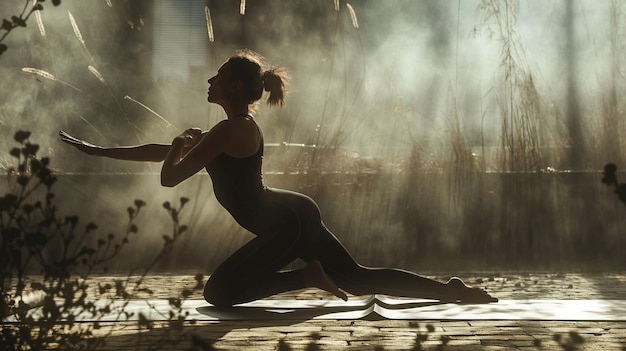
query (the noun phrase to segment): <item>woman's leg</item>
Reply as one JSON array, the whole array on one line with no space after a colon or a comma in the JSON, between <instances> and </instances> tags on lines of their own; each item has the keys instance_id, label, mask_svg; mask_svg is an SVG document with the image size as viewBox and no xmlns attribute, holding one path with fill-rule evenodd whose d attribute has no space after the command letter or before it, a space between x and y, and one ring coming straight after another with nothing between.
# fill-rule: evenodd
<instances>
[{"instance_id":1,"label":"woman's leg","mask_svg":"<svg viewBox=\"0 0 626 351\"><path fill-rule=\"evenodd\" d=\"M382 294L403 297L442 299L447 298L447 284L430 279L405 270L389 268L371 268L358 264L343 245L339 241L325 226L321 224L319 241L313 256L321 262L326 272L340 288L352 294L357 295Z\"/></svg>"},{"instance_id":2,"label":"woman's leg","mask_svg":"<svg viewBox=\"0 0 626 351\"><path fill-rule=\"evenodd\" d=\"M289 208L297 219L300 229L301 241L305 243L300 252L300 257L306 261L313 259L320 261L327 275L342 289L354 295L383 294L398 296L441 299L448 293L447 284L423 277L410 272L396 269L380 268L376 269L365 267L357 263L342 244L322 223L320 211L314 200L302 194L278 189L271 189L270 193L272 198L286 208Z\"/></svg>"},{"instance_id":3,"label":"woman's leg","mask_svg":"<svg viewBox=\"0 0 626 351\"><path fill-rule=\"evenodd\" d=\"M273 230L255 238L241 248L225 261L213 274L205 287L205 299L215 305L224 306L247 302L284 292L314 286L323 288L341 297L327 282L317 283L305 280L304 274L306 270L279 272L279 270L297 258L301 258L308 262L315 259L321 262L323 269L322 274L327 274L338 287L354 295L384 294L395 296L436 299L447 301L460 300L482 302L494 301L482 290L468 288L461 280L453 279L446 284L403 270L388 268L370 268L358 264L340 242L322 223L318 207L313 200L301 194L279 190L271 190L272 205L267 208L268 220L278 223ZM312 270L319 276L319 271Z\"/></svg>"},{"instance_id":4,"label":"woman's leg","mask_svg":"<svg viewBox=\"0 0 626 351\"><path fill-rule=\"evenodd\" d=\"M302 224L301 211L298 204L303 203L294 198L295 193L268 191L266 200L260 209L259 222L255 227L264 229L259 229L256 237L239 249L222 263L211 276L204 289L204 296L207 301L218 306L228 306L251 301L288 291L306 288L306 283L303 270L287 271L278 271L301 256L304 236Z\"/></svg>"},{"instance_id":5,"label":"woman's leg","mask_svg":"<svg viewBox=\"0 0 626 351\"><path fill-rule=\"evenodd\" d=\"M318 243L314 251L310 252L311 256L321 262L325 271L341 289L355 295L383 294L393 296L432 299L450 302L459 301L481 303L498 301L481 289L469 287L458 278L452 278L446 284L405 270L390 268L371 268L358 264L339 241L324 225L320 224Z\"/></svg>"},{"instance_id":6,"label":"woman's leg","mask_svg":"<svg viewBox=\"0 0 626 351\"><path fill-rule=\"evenodd\" d=\"M338 287L354 295L382 294L401 297L424 298L451 301L462 299L466 301L483 302L497 301L482 290L468 287L459 278L454 278L445 283L428 278L409 271L391 268L370 268L359 264L337 238L322 223L319 209L313 200L304 196L291 198L297 200L298 205L293 205L299 212L307 244L301 257L306 260L313 259L320 261L324 270Z\"/></svg>"},{"instance_id":7,"label":"woman's leg","mask_svg":"<svg viewBox=\"0 0 626 351\"><path fill-rule=\"evenodd\" d=\"M278 272L285 266L297 258L297 254L293 251L292 247L298 240L295 234L291 240L277 235L273 237L256 237L239 249L229 257L213 272L204 288L204 298L215 306L226 307L259 299L287 291L300 289L305 287L304 279L300 271L292 271Z\"/></svg>"}]
</instances>

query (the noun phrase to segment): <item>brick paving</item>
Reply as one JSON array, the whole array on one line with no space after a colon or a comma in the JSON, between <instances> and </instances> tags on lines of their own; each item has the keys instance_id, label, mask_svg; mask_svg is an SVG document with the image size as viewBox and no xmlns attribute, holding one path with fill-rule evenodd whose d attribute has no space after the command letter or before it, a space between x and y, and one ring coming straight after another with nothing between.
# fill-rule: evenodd
<instances>
[{"instance_id":1,"label":"brick paving","mask_svg":"<svg viewBox=\"0 0 626 351\"><path fill-rule=\"evenodd\" d=\"M258 320L251 321L236 320L232 321L186 323L181 332L172 332L165 322L155 323L151 330L138 331L136 322L116 323L111 335L106 338L106 350L138 350L149 349L154 346L166 350L233 350L252 351L275 350L279 351L296 350L314 351L319 350L381 351L386 350L506 350L514 349L531 350L626 350L626 321L510 321L488 320L484 321L394 320L315 320L304 321ZM470 273L459 275L472 285L484 287L501 299L603 299L626 300L626 274L615 273L576 274L572 273ZM157 297L162 298L175 294L176 289L192 286L194 282L193 275L154 275L145 281ZM277 299L324 299L333 297L312 288L273 297ZM450 277L445 274L427 274L433 278L445 280ZM198 291L189 298L200 298ZM178 342L168 345L168 340L176 341L179 336Z\"/></svg>"},{"instance_id":2,"label":"brick paving","mask_svg":"<svg viewBox=\"0 0 626 351\"><path fill-rule=\"evenodd\" d=\"M531 350L626 350L626 315L623 321L549 321L471 320L450 321L434 320L310 320L303 321L283 320L186 321L178 331L166 322L155 322L150 329L139 327L137 322L102 323L102 327L96 331L100 335L106 334L104 350L231 350L252 351L275 350L279 351L296 350L312 351L319 350L381 351L388 350L506 350L514 349ZM626 273L595 273L591 274L557 273L468 273L459 275L471 285L483 287L499 299L587 299L626 300ZM194 275L150 275L143 283L153 291L153 298L167 298L195 285ZM276 299L331 299L329 295L313 288L272 297ZM445 274L426 274L441 281L450 278ZM122 277L103 276L96 278L100 282L105 282ZM188 299L201 299L201 292L196 289Z\"/></svg>"}]
</instances>

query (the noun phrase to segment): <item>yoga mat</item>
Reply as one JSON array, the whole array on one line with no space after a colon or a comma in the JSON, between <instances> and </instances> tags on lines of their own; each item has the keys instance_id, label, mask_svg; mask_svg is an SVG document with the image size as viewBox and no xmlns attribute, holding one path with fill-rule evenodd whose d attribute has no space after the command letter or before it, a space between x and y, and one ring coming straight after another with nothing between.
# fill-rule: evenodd
<instances>
[{"instance_id":1,"label":"yoga mat","mask_svg":"<svg viewBox=\"0 0 626 351\"><path fill-rule=\"evenodd\" d=\"M520 320L557 321L626 321L626 301L622 300L501 300L497 303L481 304L465 304L441 303L431 300L402 300L376 295L371 302L360 305L357 303L351 306L342 305L334 301L324 306L316 306L317 302L303 301L274 301L264 306L260 300L256 306L242 305L228 310L218 309L208 304L197 308L197 312L202 315L198 320L225 320L274 318L287 319L359 319L376 320L380 319L399 320Z\"/></svg>"},{"instance_id":2,"label":"yoga mat","mask_svg":"<svg viewBox=\"0 0 626 351\"><path fill-rule=\"evenodd\" d=\"M347 302L337 300L261 300L235 306L231 308L217 308L202 300L186 300L181 305L187 320L210 321L249 320L291 320L295 321L316 320L354 320L358 319L373 320L525 320L552 321L626 321L626 300L563 300L549 299L527 300L501 300L497 303L475 304L438 303L438 301L418 299L413 300L397 299L379 295L360 298L352 298ZM151 320L168 320L171 307L167 300L131 300L124 306L124 301L107 303L112 311L123 310L124 314L111 313L97 319L87 313L78 314L77 321L126 321L139 320L139 313Z\"/></svg>"}]
</instances>

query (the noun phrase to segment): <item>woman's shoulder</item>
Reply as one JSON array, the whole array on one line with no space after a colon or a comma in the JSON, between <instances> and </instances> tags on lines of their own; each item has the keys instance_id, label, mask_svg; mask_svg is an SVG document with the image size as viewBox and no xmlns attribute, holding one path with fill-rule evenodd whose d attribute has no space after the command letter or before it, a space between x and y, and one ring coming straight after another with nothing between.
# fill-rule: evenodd
<instances>
[{"instance_id":1,"label":"woman's shoulder","mask_svg":"<svg viewBox=\"0 0 626 351\"><path fill-rule=\"evenodd\" d=\"M215 124L208 132L209 133L216 133L220 134L233 132L236 130L236 126L231 120L225 119L224 119Z\"/></svg>"},{"instance_id":2,"label":"woman's shoulder","mask_svg":"<svg viewBox=\"0 0 626 351\"><path fill-rule=\"evenodd\" d=\"M252 132L255 133L258 128L256 124L252 119L244 118L237 118L233 119L226 119L219 122L212 128L218 131L240 134L243 132L244 134Z\"/></svg>"},{"instance_id":3,"label":"woman's shoulder","mask_svg":"<svg viewBox=\"0 0 626 351\"><path fill-rule=\"evenodd\" d=\"M242 118L234 120L230 119L226 119L219 122L210 129L207 133L210 137L227 141L230 145L232 143L239 144L243 140L258 140L259 130L255 122L252 120Z\"/></svg>"},{"instance_id":4,"label":"woman's shoulder","mask_svg":"<svg viewBox=\"0 0 626 351\"><path fill-rule=\"evenodd\" d=\"M239 126L246 125L256 125L255 121L250 118L233 118L231 119L224 119L218 122L214 127L215 128L235 128Z\"/></svg>"}]
</instances>

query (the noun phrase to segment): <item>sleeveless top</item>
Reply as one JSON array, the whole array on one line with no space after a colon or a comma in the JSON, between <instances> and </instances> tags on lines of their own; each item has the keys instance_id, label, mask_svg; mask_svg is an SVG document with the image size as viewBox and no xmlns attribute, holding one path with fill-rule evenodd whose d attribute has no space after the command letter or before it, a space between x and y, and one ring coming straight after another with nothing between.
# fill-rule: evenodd
<instances>
[{"instance_id":1,"label":"sleeveless top","mask_svg":"<svg viewBox=\"0 0 626 351\"><path fill-rule=\"evenodd\" d=\"M256 153L248 157L241 158L230 156L224 153L219 154L213 161L205 167L212 180L214 192L217 200L233 217L238 223L248 230L252 230L256 223L263 204L263 197L265 186L263 182L262 171L263 146L264 142L262 133L257 124L257 129L260 136L260 143L259 148ZM256 126L254 119L250 116L253 122Z\"/></svg>"}]
</instances>

